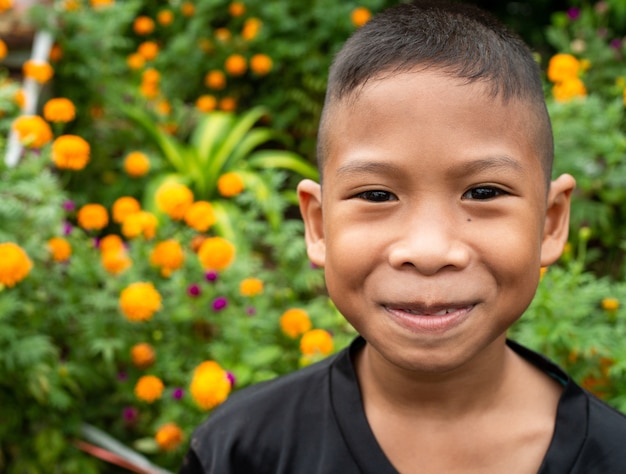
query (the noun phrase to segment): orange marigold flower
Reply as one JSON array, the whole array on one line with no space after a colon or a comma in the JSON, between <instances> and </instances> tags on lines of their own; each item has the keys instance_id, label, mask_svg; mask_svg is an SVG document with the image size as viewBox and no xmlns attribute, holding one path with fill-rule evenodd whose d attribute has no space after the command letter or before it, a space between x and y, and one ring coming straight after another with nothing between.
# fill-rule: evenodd
<instances>
[{"instance_id":1,"label":"orange marigold flower","mask_svg":"<svg viewBox=\"0 0 626 474\"><path fill-rule=\"evenodd\" d=\"M166 116L171 114L171 104L166 100L162 100L157 103L156 108L157 112L161 115L165 115Z\"/></svg>"},{"instance_id":2,"label":"orange marigold flower","mask_svg":"<svg viewBox=\"0 0 626 474\"><path fill-rule=\"evenodd\" d=\"M51 48L49 55L50 60L53 62L57 62L61 60L63 56L63 50L59 44L58 43L54 43Z\"/></svg>"},{"instance_id":3,"label":"orange marigold flower","mask_svg":"<svg viewBox=\"0 0 626 474\"><path fill-rule=\"evenodd\" d=\"M190 206L185 213L184 218L185 223L190 227L200 232L204 232L217 222L213 207L211 203L207 201L197 201Z\"/></svg>"},{"instance_id":4,"label":"orange marigold flower","mask_svg":"<svg viewBox=\"0 0 626 474\"><path fill-rule=\"evenodd\" d=\"M358 28L362 26L368 22L372 15L370 11L364 7L356 7L351 13L351 20L354 26Z\"/></svg>"},{"instance_id":5,"label":"orange marigold flower","mask_svg":"<svg viewBox=\"0 0 626 474\"><path fill-rule=\"evenodd\" d=\"M77 217L78 223L80 227L86 230L100 230L108 225L109 219L107 211L105 207L96 203L91 204L87 204L83 206L78 210Z\"/></svg>"},{"instance_id":6,"label":"orange marigold flower","mask_svg":"<svg viewBox=\"0 0 626 474\"><path fill-rule=\"evenodd\" d=\"M162 211L169 215L172 219L177 220L183 219L185 214L193 202L193 193L188 187L179 183L167 182L162 185L158 189L155 196L157 207Z\"/></svg>"},{"instance_id":7,"label":"orange marigold flower","mask_svg":"<svg viewBox=\"0 0 626 474\"><path fill-rule=\"evenodd\" d=\"M52 78L54 74L54 70L48 62L35 60L30 59L26 61L23 65L22 70L24 77L35 80L37 82L42 84L48 82Z\"/></svg>"},{"instance_id":8,"label":"orange marigold flower","mask_svg":"<svg viewBox=\"0 0 626 474\"><path fill-rule=\"evenodd\" d=\"M86 166L90 159L90 144L82 138L76 135L61 135L52 143L52 160L58 168L63 169L81 170Z\"/></svg>"},{"instance_id":9,"label":"orange marigold flower","mask_svg":"<svg viewBox=\"0 0 626 474\"><path fill-rule=\"evenodd\" d=\"M137 282L129 285L121 292L119 301L120 307L127 319L131 321L146 321L151 319L156 311L161 310L161 295L150 282Z\"/></svg>"},{"instance_id":10,"label":"orange marigold flower","mask_svg":"<svg viewBox=\"0 0 626 474\"><path fill-rule=\"evenodd\" d=\"M0 284L4 285L8 287L12 287L27 277L33 265L25 251L17 244L10 242L0 243Z\"/></svg>"},{"instance_id":11,"label":"orange marigold flower","mask_svg":"<svg viewBox=\"0 0 626 474\"><path fill-rule=\"evenodd\" d=\"M92 7L97 8L109 6L113 5L115 2L115 0L90 0L90 3Z\"/></svg>"},{"instance_id":12,"label":"orange marigold flower","mask_svg":"<svg viewBox=\"0 0 626 474\"><path fill-rule=\"evenodd\" d=\"M63 262L68 260L72 254L72 250L71 246L67 240L63 238L59 237L54 237L48 240L47 245L52 255L53 260L59 262Z\"/></svg>"},{"instance_id":13,"label":"orange marigold flower","mask_svg":"<svg viewBox=\"0 0 626 474\"><path fill-rule=\"evenodd\" d=\"M224 66L226 71L232 76L240 76L246 73L247 67L247 63L246 59L243 55L237 54L231 54L226 58Z\"/></svg>"},{"instance_id":14,"label":"orange marigold flower","mask_svg":"<svg viewBox=\"0 0 626 474\"><path fill-rule=\"evenodd\" d=\"M174 270L181 268L184 262L185 256L182 247L178 241L174 239L168 239L157 244L152 251L150 257L150 263L155 266L161 267L161 270L164 276L168 276Z\"/></svg>"},{"instance_id":15,"label":"orange marigold flower","mask_svg":"<svg viewBox=\"0 0 626 474\"><path fill-rule=\"evenodd\" d=\"M222 71L218 70L210 70L205 76L204 82L207 87L211 89L220 90L225 88L226 84L226 76Z\"/></svg>"},{"instance_id":16,"label":"orange marigold flower","mask_svg":"<svg viewBox=\"0 0 626 474\"><path fill-rule=\"evenodd\" d=\"M264 54L255 54L250 61L250 67L253 72L258 75L264 75L268 74L271 70L273 66L272 59L268 55Z\"/></svg>"},{"instance_id":17,"label":"orange marigold flower","mask_svg":"<svg viewBox=\"0 0 626 474\"><path fill-rule=\"evenodd\" d=\"M618 299L614 298L604 298L601 303L602 308L607 311L615 311L619 309L620 303Z\"/></svg>"},{"instance_id":18,"label":"orange marigold flower","mask_svg":"<svg viewBox=\"0 0 626 474\"><path fill-rule=\"evenodd\" d=\"M37 115L23 115L14 120L12 127L16 133L21 144L29 148L41 148L53 138L53 134L49 125L44 119Z\"/></svg>"},{"instance_id":19,"label":"orange marigold flower","mask_svg":"<svg viewBox=\"0 0 626 474\"><path fill-rule=\"evenodd\" d=\"M541 267L540 270L540 282L548 271L548 267Z\"/></svg>"},{"instance_id":20,"label":"orange marigold flower","mask_svg":"<svg viewBox=\"0 0 626 474\"><path fill-rule=\"evenodd\" d=\"M101 249L101 265L106 271L114 275L117 275L123 272L132 266L132 261L123 247L121 248Z\"/></svg>"},{"instance_id":21,"label":"orange marigold flower","mask_svg":"<svg viewBox=\"0 0 626 474\"><path fill-rule=\"evenodd\" d=\"M121 223L125 220L128 215L136 213L141 210L141 206L138 200L133 197L129 196L122 196L114 201L112 208L112 215L113 221L117 223Z\"/></svg>"},{"instance_id":22,"label":"orange marigold flower","mask_svg":"<svg viewBox=\"0 0 626 474\"><path fill-rule=\"evenodd\" d=\"M131 349L131 356L133 364L137 367L141 369L145 369L153 365L156 359L156 354L154 348L150 344L146 343L139 343L134 345Z\"/></svg>"},{"instance_id":23,"label":"orange marigold flower","mask_svg":"<svg viewBox=\"0 0 626 474\"><path fill-rule=\"evenodd\" d=\"M160 378L152 375L141 376L137 382L134 389L135 396L141 400L150 403L154 402L156 400L161 398L164 389L164 385Z\"/></svg>"},{"instance_id":24,"label":"orange marigold flower","mask_svg":"<svg viewBox=\"0 0 626 474\"><path fill-rule=\"evenodd\" d=\"M0 13L4 12L12 8L13 6L13 0L0 0Z\"/></svg>"},{"instance_id":25,"label":"orange marigold flower","mask_svg":"<svg viewBox=\"0 0 626 474\"><path fill-rule=\"evenodd\" d=\"M7 56L8 52L8 48L6 44L3 40L0 39L0 61L4 59Z\"/></svg>"},{"instance_id":26,"label":"orange marigold flower","mask_svg":"<svg viewBox=\"0 0 626 474\"><path fill-rule=\"evenodd\" d=\"M188 1L181 4L181 12L184 16L189 17L194 15L195 13L195 5L191 2Z\"/></svg>"},{"instance_id":27,"label":"orange marigold flower","mask_svg":"<svg viewBox=\"0 0 626 474\"><path fill-rule=\"evenodd\" d=\"M215 361L205 361L195 368L190 388L190 392L194 400L202 409L207 410L211 409L225 401L230 393L232 387L226 371Z\"/></svg>"},{"instance_id":28,"label":"orange marigold flower","mask_svg":"<svg viewBox=\"0 0 626 474\"><path fill-rule=\"evenodd\" d=\"M142 177L147 174L150 169L150 160L146 154L138 151L134 151L129 153L128 153L124 160L123 166L126 173L130 176L134 178Z\"/></svg>"},{"instance_id":29,"label":"orange marigold flower","mask_svg":"<svg viewBox=\"0 0 626 474\"><path fill-rule=\"evenodd\" d=\"M210 39L206 38L200 38L202 39L198 40L198 45L200 49L204 52L208 54L213 52L215 48L214 47L213 43Z\"/></svg>"},{"instance_id":30,"label":"orange marigold flower","mask_svg":"<svg viewBox=\"0 0 626 474\"><path fill-rule=\"evenodd\" d=\"M263 281L257 278L247 278L241 281L239 289L242 296L253 296L261 294L263 292L264 286Z\"/></svg>"},{"instance_id":31,"label":"orange marigold flower","mask_svg":"<svg viewBox=\"0 0 626 474\"><path fill-rule=\"evenodd\" d=\"M45 119L51 122L67 122L71 121L75 118L76 110L74 104L68 98L53 98L46 102L43 109L43 114Z\"/></svg>"},{"instance_id":32,"label":"orange marigold flower","mask_svg":"<svg viewBox=\"0 0 626 474\"><path fill-rule=\"evenodd\" d=\"M297 308L292 308L283 313L280 319L280 325L282 332L291 338L294 339L300 335L310 330L312 326L308 313L305 310Z\"/></svg>"},{"instance_id":33,"label":"orange marigold flower","mask_svg":"<svg viewBox=\"0 0 626 474\"><path fill-rule=\"evenodd\" d=\"M67 11L78 11L81 7L81 3L77 0L65 0L63 3L63 8Z\"/></svg>"},{"instance_id":34,"label":"orange marigold flower","mask_svg":"<svg viewBox=\"0 0 626 474\"><path fill-rule=\"evenodd\" d=\"M572 79L577 78L580 67L580 61L571 54L560 53L551 57L548 66L547 75L549 80L554 83L558 83Z\"/></svg>"},{"instance_id":35,"label":"orange marigold flower","mask_svg":"<svg viewBox=\"0 0 626 474\"><path fill-rule=\"evenodd\" d=\"M176 423L167 423L159 428L155 436L155 439L160 448L164 451L174 451L181 445L184 439L184 434L181 428Z\"/></svg>"},{"instance_id":36,"label":"orange marigold flower","mask_svg":"<svg viewBox=\"0 0 626 474\"><path fill-rule=\"evenodd\" d=\"M260 30L262 26L262 22L257 18L248 18L244 23L241 35L245 40L250 41L257 37Z\"/></svg>"},{"instance_id":37,"label":"orange marigold flower","mask_svg":"<svg viewBox=\"0 0 626 474\"><path fill-rule=\"evenodd\" d=\"M157 84L152 83L142 82L140 86L140 94L149 99L152 99L158 96L159 92L159 88Z\"/></svg>"},{"instance_id":38,"label":"orange marigold flower","mask_svg":"<svg viewBox=\"0 0 626 474\"><path fill-rule=\"evenodd\" d=\"M215 38L219 41L223 43L224 43L228 42L231 38L231 31L226 28L217 28L214 33Z\"/></svg>"},{"instance_id":39,"label":"orange marigold flower","mask_svg":"<svg viewBox=\"0 0 626 474\"><path fill-rule=\"evenodd\" d=\"M99 251L103 252L111 250L120 250L124 249L124 243L120 236L113 234L109 234L102 238L99 242Z\"/></svg>"},{"instance_id":40,"label":"orange marigold flower","mask_svg":"<svg viewBox=\"0 0 626 474\"><path fill-rule=\"evenodd\" d=\"M197 109L203 112L210 112L216 109L217 104L217 100L214 96L210 95L201 95L196 101L195 105Z\"/></svg>"},{"instance_id":41,"label":"orange marigold flower","mask_svg":"<svg viewBox=\"0 0 626 474\"><path fill-rule=\"evenodd\" d=\"M229 172L222 175L218 180L217 184L218 190L221 195L225 197L232 197L237 195L241 193L245 188L244 183L242 177L237 173L233 172Z\"/></svg>"},{"instance_id":42,"label":"orange marigold flower","mask_svg":"<svg viewBox=\"0 0 626 474\"><path fill-rule=\"evenodd\" d=\"M203 241L203 242L198 250L198 258L203 267L208 270L223 270L230 266L235 256L235 246L227 240L221 237L210 237Z\"/></svg>"},{"instance_id":43,"label":"orange marigold flower","mask_svg":"<svg viewBox=\"0 0 626 474\"><path fill-rule=\"evenodd\" d=\"M302 354L310 356L318 354L327 355L333 351L333 340L331 335L328 331L321 329L313 329L303 334L300 343L300 349Z\"/></svg>"},{"instance_id":44,"label":"orange marigold flower","mask_svg":"<svg viewBox=\"0 0 626 474\"><path fill-rule=\"evenodd\" d=\"M153 19L144 15L136 17L133 23L133 31L138 35L147 35L153 32L155 28L155 24Z\"/></svg>"},{"instance_id":45,"label":"orange marigold flower","mask_svg":"<svg viewBox=\"0 0 626 474\"><path fill-rule=\"evenodd\" d=\"M159 47L157 43L153 41L145 41L139 45L137 51L146 61L150 61L156 58L159 52Z\"/></svg>"},{"instance_id":46,"label":"orange marigold flower","mask_svg":"<svg viewBox=\"0 0 626 474\"><path fill-rule=\"evenodd\" d=\"M20 109L24 109L26 102L26 98L25 93L23 89L18 89L15 94L13 99Z\"/></svg>"},{"instance_id":47,"label":"orange marigold flower","mask_svg":"<svg viewBox=\"0 0 626 474\"><path fill-rule=\"evenodd\" d=\"M157 21L160 25L164 26L168 26L172 23L174 19L174 15L172 11L171 10L163 9L165 10L160 10L157 14Z\"/></svg>"},{"instance_id":48,"label":"orange marigold flower","mask_svg":"<svg viewBox=\"0 0 626 474\"><path fill-rule=\"evenodd\" d=\"M128 54L126 61L126 62L130 69L134 70L138 70L144 67L145 63L145 59L141 54L137 53L133 53L129 55Z\"/></svg>"},{"instance_id":49,"label":"orange marigold flower","mask_svg":"<svg viewBox=\"0 0 626 474\"><path fill-rule=\"evenodd\" d=\"M236 17L242 16L245 13L246 9L244 4L240 2L234 1L229 4L229 12L231 16Z\"/></svg>"},{"instance_id":50,"label":"orange marigold flower","mask_svg":"<svg viewBox=\"0 0 626 474\"><path fill-rule=\"evenodd\" d=\"M232 112L236 110L237 102L235 98L227 96L227 97L222 98L219 103L219 106L220 110L228 112Z\"/></svg>"},{"instance_id":51,"label":"orange marigold flower","mask_svg":"<svg viewBox=\"0 0 626 474\"><path fill-rule=\"evenodd\" d=\"M561 102L566 102L577 97L584 97L588 94L586 88L583 82L578 77L574 77L558 83L553 86L552 93L556 101Z\"/></svg>"},{"instance_id":52,"label":"orange marigold flower","mask_svg":"<svg viewBox=\"0 0 626 474\"><path fill-rule=\"evenodd\" d=\"M135 238L141 235L146 239L152 239L155 235L158 224L158 220L154 214L146 211L140 211L138 212L127 216L122 223L121 232L125 237L130 239Z\"/></svg>"}]
</instances>

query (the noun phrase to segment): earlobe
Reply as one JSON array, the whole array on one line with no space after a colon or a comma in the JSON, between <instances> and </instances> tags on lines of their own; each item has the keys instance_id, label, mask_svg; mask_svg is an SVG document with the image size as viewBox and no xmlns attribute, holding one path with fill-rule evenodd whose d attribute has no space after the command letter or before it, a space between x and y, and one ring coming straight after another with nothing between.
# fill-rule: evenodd
<instances>
[{"instance_id":1,"label":"earlobe","mask_svg":"<svg viewBox=\"0 0 626 474\"><path fill-rule=\"evenodd\" d=\"M541 250L541 266L547 266L552 264L560 257L568 238L570 210L571 194L575 187L575 180L571 175L563 174L551 183L550 189L548 195L547 206Z\"/></svg>"},{"instance_id":2,"label":"earlobe","mask_svg":"<svg viewBox=\"0 0 626 474\"><path fill-rule=\"evenodd\" d=\"M311 262L318 266L323 267L325 260L325 245L322 212L322 206L321 185L311 180L306 179L299 183L297 190L300 210L305 226L305 238L307 249L307 253Z\"/></svg>"}]
</instances>

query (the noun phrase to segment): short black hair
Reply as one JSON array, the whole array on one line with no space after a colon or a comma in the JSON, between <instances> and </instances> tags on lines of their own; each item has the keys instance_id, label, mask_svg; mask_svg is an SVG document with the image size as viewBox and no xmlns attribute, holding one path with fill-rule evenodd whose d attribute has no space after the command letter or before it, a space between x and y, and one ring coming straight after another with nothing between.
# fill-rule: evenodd
<instances>
[{"instance_id":1,"label":"short black hair","mask_svg":"<svg viewBox=\"0 0 626 474\"><path fill-rule=\"evenodd\" d=\"M343 101L356 99L360 90L369 80L383 75L407 72L421 68L438 70L449 76L464 80L468 83L485 82L489 95L507 102L512 99L527 101L532 107L537 120L535 136L547 182L550 180L553 157L553 139L549 116L546 107L540 69L533 53L520 37L511 31L490 14L473 5L444 1L417 0L394 6L376 15L349 38L335 57L330 69L324 107L318 135L318 165L321 178L327 148L325 124L332 106Z\"/></svg>"}]
</instances>

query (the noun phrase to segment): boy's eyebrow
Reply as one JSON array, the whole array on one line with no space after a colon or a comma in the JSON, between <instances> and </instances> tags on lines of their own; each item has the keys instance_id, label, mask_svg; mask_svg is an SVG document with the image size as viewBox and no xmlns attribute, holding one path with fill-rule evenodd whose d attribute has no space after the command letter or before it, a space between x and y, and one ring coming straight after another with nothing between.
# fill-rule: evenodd
<instances>
[{"instance_id":1,"label":"boy's eyebrow","mask_svg":"<svg viewBox=\"0 0 626 474\"><path fill-rule=\"evenodd\" d=\"M514 171L521 172L523 171L523 167L518 161L507 155L495 155L487 158L476 159L463 164L460 173L469 175L476 174L484 171L496 169L513 169Z\"/></svg>"},{"instance_id":2,"label":"boy's eyebrow","mask_svg":"<svg viewBox=\"0 0 626 474\"><path fill-rule=\"evenodd\" d=\"M378 161L359 160L355 160L341 166L337 169L336 173L338 176L363 173L389 173L400 172L399 168L391 163Z\"/></svg>"}]
</instances>

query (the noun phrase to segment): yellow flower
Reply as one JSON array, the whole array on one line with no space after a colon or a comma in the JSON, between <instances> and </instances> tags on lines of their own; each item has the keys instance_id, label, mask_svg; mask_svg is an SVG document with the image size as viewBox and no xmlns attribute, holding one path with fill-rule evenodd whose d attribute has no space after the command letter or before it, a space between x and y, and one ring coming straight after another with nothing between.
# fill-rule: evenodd
<instances>
[{"instance_id":1,"label":"yellow flower","mask_svg":"<svg viewBox=\"0 0 626 474\"><path fill-rule=\"evenodd\" d=\"M174 15L172 11L171 10L163 9L165 10L160 10L157 14L157 21L160 25L164 26L168 26L172 23L174 19Z\"/></svg>"},{"instance_id":2,"label":"yellow flower","mask_svg":"<svg viewBox=\"0 0 626 474\"><path fill-rule=\"evenodd\" d=\"M102 252L113 250L124 250L124 245L123 241L120 236L114 234L110 234L100 239L98 249Z\"/></svg>"},{"instance_id":3,"label":"yellow flower","mask_svg":"<svg viewBox=\"0 0 626 474\"><path fill-rule=\"evenodd\" d=\"M235 246L227 240L221 237L210 237L203 241L198 250L198 258L204 269L209 270L223 270L230 266L235 256Z\"/></svg>"},{"instance_id":4,"label":"yellow flower","mask_svg":"<svg viewBox=\"0 0 626 474\"><path fill-rule=\"evenodd\" d=\"M55 164L57 168L62 169L81 170L86 166L90 159L90 144L82 138L76 135L62 135L55 139L52 145L52 160Z\"/></svg>"},{"instance_id":5,"label":"yellow flower","mask_svg":"<svg viewBox=\"0 0 626 474\"><path fill-rule=\"evenodd\" d=\"M44 61L33 60L31 59L26 61L23 65L22 70L24 77L35 80L37 82L42 84L47 82L54 76L54 71L50 64Z\"/></svg>"},{"instance_id":6,"label":"yellow flower","mask_svg":"<svg viewBox=\"0 0 626 474\"><path fill-rule=\"evenodd\" d=\"M68 98L53 98L46 102L43 109L43 114L45 119L51 122L68 122L74 120L76 112L74 104Z\"/></svg>"},{"instance_id":7,"label":"yellow flower","mask_svg":"<svg viewBox=\"0 0 626 474\"><path fill-rule=\"evenodd\" d=\"M240 2L236 1L230 3L229 7L229 11L230 15L234 17L238 17L242 16L245 12L246 9L244 4Z\"/></svg>"},{"instance_id":8,"label":"yellow flower","mask_svg":"<svg viewBox=\"0 0 626 474\"><path fill-rule=\"evenodd\" d=\"M161 450L166 451L174 451L181 445L184 439L184 434L181 428L177 424L170 422L160 427L155 435L155 439Z\"/></svg>"},{"instance_id":9,"label":"yellow flower","mask_svg":"<svg viewBox=\"0 0 626 474\"><path fill-rule=\"evenodd\" d=\"M242 280L240 284L240 294L243 296L254 296L262 293L264 288L263 281L257 278L247 278Z\"/></svg>"},{"instance_id":10,"label":"yellow flower","mask_svg":"<svg viewBox=\"0 0 626 474\"><path fill-rule=\"evenodd\" d=\"M158 224L157 218L152 213L145 211L140 211L138 212L127 216L122 223L121 232L125 237L130 239L135 238L141 235L146 239L152 239L155 235Z\"/></svg>"},{"instance_id":11,"label":"yellow flower","mask_svg":"<svg viewBox=\"0 0 626 474\"><path fill-rule=\"evenodd\" d=\"M29 148L41 148L50 141L53 137L52 131L48 123L43 120L39 115L23 115L14 120L12 127L16 133L21 144Z\"/></svg>"},{"instance_id":12,"label":"yellow flower","mask_svg":"<svg viewBox=\"0 0 626 474\"><path fill-rule=\"evenodd\" d=\"M159 47L156 42L152 41L145 41L139 45L137 51L146 61L150 61L156 58L159 52Z\"/></svg>"},{"instance_id":13,"label":"yellow flower","mask_svg":"<svg viewBox=\"0 0 626 474\"><path fill-rule=\"evenodd\" d=\"M134 178L142 177L147 174L150 169L150 161L147 155L141 152L137 151L132 152L128 153L124 160L123 166L126 173L130 176Z\"/></svg>"},{"instance_id":14,"label":"yellow flower","mask_svg":"<svg viewBox=\"0 0 626 474\"><path fill-rule=\"evenodd\" d=\"M620 304L618 299L614 298L604 298L601 303L602 308L607 311L615 311L619 308Z\"/></svg>"},{"instance_id":15,"label":"yellow flower","mask_svg":"<svg viewBox=\"0 0 626 474\"><path fill-rule=\"evenodd\" d=\"M250 67L253 72L258 75L264 75L268 74L271 70L273 66L272 59L268 55L262 54L255 54L250 61Z\"/></svg>"},{"instance_id":16,"label":"yellow flower","mask_svg":"<svg viewBox=\"0 0 626 474\"><path fill-rule=\"evenodd\" d=\"M131 349L131 356L133 364L137 367L141 369L145 369L153 365L156 359L156 354L154 348L150 344L146 343L139 343L134 345Z\"/></svg>"},{"instance_id":17,"label":"yellow flower","mask_svg":"<svg viewBox=\"0 0 626 474\"><path fill-rule=\"evenodd\" d=\"M256 38L262 26L262 22L257 18L248 18L244 23L241 35L245 40L250 41Z\"/></svg>"},{"instance_id":18,"label":"yellow flower","mask_svg":"<svg viewBox=\"0 0 626 474\"><path fill-rule=\"evenodd\" d=\"M190 227L200 232L204 232L217 222L213 207L208 201L197 201L190 206L185 213L184 218L185 223Z\"/></svg>"},{"instance_id":19,"label":"yellow flower","mask_svg":"<svg viewBox=\"0 0 626 474\"><path fill-rule=\"evenodd\" d=\"M53 260L58 262L62 262L67 261L70 257L72 253L72 249L69 243L66 239L59 237L54 237L49 239L47 243L49 249L52 255Z\"/></svg>"},{"instance_id":20,"label":"yellow flower","mask_svg":"<svg viewBox=\"0 0 626 474\"><path fill-rule=\"evenodd\" d=\"M151 282L137 282L129 285L121 292L119 301L120 307L127 319L131 321L146 321L151 319L156 311L161 310L161 296Z\"/></svg>"},{"instance_id":21,"label":"yellow flower","mask_svg":"<svg viewBox=\"0 0 626 474\"><path fill-rule=\"evenodd\" d=\"M0 61L4 59L6 57L8 53L8 49L6 43L2 40L0 38Z\"/></svg>"},{"instance_id":22,"label":"yellow flower","mask_svg":"<svg viewBox=\"0 0 626 474\"><path fill-rule=\"evenodd\" d=\"M0 243L0 284L11 287L26 278L32 268L33 264L24 250L17 244L10 242Z\"/></svg>"},{"instance_id":23,"label":"yellow flower","mask_svg":"<svg viewBox=\"0 0 626 474\"><path fill-rule=\"evenodd\" d=\"M226 59L224 66L226 71L232 76L241 76L246 72L247 68L247 62L244 56L237 54L230 54Z\"/></svg>"},{"instance_id":24,"label":"yellow flower","mask_svg":"<svg viewBox=\"0 0 626 474\"><path fill-rule=\"evenodd\" d=\"M354 26L358 28L362 26L368 22L371 17L371 12L367 8L363 7L356 7L351 13L351 20Z\"/></svg>"},{"instance_id":25,"label":"yellow flower","mask_svg":"<svg viewBox=\"0 0 626 474\"><path fill-rule=\"evenodd\" d=\"M138 35L147 35L153 32L155 27L155 23L150 17L142 15L134 19L133 26L133 31Z\"/></svg>"},{"instance_id":26,"label":"yellow flower","mask_svg":"<svg viewBox=\"0 0 626 474\"><path fill-rule=\"evenodd\" d=\"M206 86L211 89L218 90L224 89L226 85L226 78L223 72L219 70L210 70L205 76L204 81Z\"/></svg>"},{"instance_id":27,"label":"yellow flower","mask_svg":"<svg viewBox=\"0 0 626 474\"><path fill-rule=\"evenodd\" d=\"M158 189L155 196L157 207L163 212L169 215L172 219L177 220L183 219L185 214L193 202L193 193L188 187L179 183L167 182L162 185Z\"/></svg>"},{"instance_id":28,"label":"yellow flower","mask_svg":"<svg viewBox=\"0 0 626 474\"><path fill-rule=\"evenodd\" d=\"M244 184L243 180L239 174L234 172L229 172L222 175L218 180L217 184L218 190L221 195L225 197L232 197L237 195L241 193L244 189Z\"/></svg>"},{"instance_id":29,"label":"yellow flower","mask_svg":"<svg viewBox=\"0 0 626 474\"><path fill-rule=\"evenodd\" d=\"M303 354L309 356L318 354L327 355L333 351L333 340L331 335L328 331L321 329L313 329L303 334L300 343L300 349Z\"/></svg>"},{"instance_id":30,"label":"yellow flower","mask_svg":"<svg viewBox=\"0 0 626 474\"><path fill-rule=\"evenodd\" d=\"M588 94L586 88L583 82L578 77L574 77L558 83L553 86L552 91L555 100L559 102L566 102L576 97L584 97Z\"/></svg>"},{"instance_id":31,"label":"yellow flower","mask_svg":"<svg viewBox=\"0 0 626 474\"><path fill-rule=\"evenodd\" d=\"M201 95L196 101L195 105L197 109L203 112L210 112L215 110L217 104L217 100L214 96L210 95Z\"/></svg>"},{"instance_id":32,"label":"yellow flower","mask_svg":"<svg viewBox=\"0 0 626 474\"><path fill-rule=\"evenodd\" d=\"M184 16L189 17L194 15L195 11L195 7L193 3L189 1L182 3L181 7L181 12Z\"/></svg>"},{"instance_id":33,"label":"yellow flower","mask_svg":"<svg viewBox=\"0 0 626 474\"><path fill-rule=\"evenodd\" d=\"M220 404L226 400L231 390L231 384L226 372L217 362L211 361L205 361L195 368L190 388L190 392L194 400L202 409L207 410L211 409Z\"/></svg>"},{"instance_id":34,"label":"yellow flower","mask_svg":"<svg viewBox=\"0 0 626 474\"><path fill-rule=\"evenodd\" d=\"M161 268L161 271L164 276L169 276L171 272L182 267L185 258L183 250L179 242L173 239L168 239L168 240L160 242L155 246L150 256L150 263Z\"/></svg>"},{"instance_id":35,"label":"yellow flower","mask_svg":"<svg viewBox=\"0 0 626 474\"><path fill-rule=\"evenodd\" d=\"M561 53L553 56L551 58L548 65L547 75L549 80L554 83L558 83L575 78L577 77L580 69L580 62L573 55Z\"/></svg>"},{"instance_id":36,"label":"yellow flower","mask_svg":"<svg viewBox=\"0 0 626 474\"><path fill-rule=\"evenodd\" d=\"M141 206L138 200L133 197L129 196L123 196L115 200L112 206L112 215L113 221L117 223L121 223L131 214L137 213L141 210Z\"/></svg>"},{"instance_id":37,"label":"yellow flower","mask_svg":"<svg viewBox=\"0 0 626 474\"><path fill-rule=\"evenodd\" d=\"M130 69L134 70L138 70L142 68L145 64L145 59L141 54L137 53L132 53L127 56L126 61L127 64Z\"/></svg>"},{"instance_id":38,"label":"yellow flower","mask_svg":"<svg viewBox=\"0 0 626 474\"><path fill-rule=\"evenodd\" d=\"M94 203L92 204L86 204L79 209L77 216L78 223L80 227L86 230L99 230L107 226L109 221L108 214L106 208L99 204Z\"/></svg>"},{"instance_id":39,"label":"yellow flower","mask_svg":"<svg viewBox=\"0 0 626 474\"><path fill-rule=\"evenodd\" d=\"M283 313L280 319L280 325L282 332L291 338L294 339L300 335L310 330L312 325L308 314L304 309L294 308L288 310Z\"/></svg>"},{"instance_id":40,"label":"yellow flower","mask_svg":"<svg viewBox=\"0 0 626 474\"><path fill-rule=\"evenodd\" d=\"M141 377L137 382L134 389L135 395L141 400L151 403L161 398L164 388L164 384L158 377L151 375L147 375Z\"/></svg>"},{"instance_id":41,"label":"yellow flower","mask_svg":"<svg viewBox=\"0 0 626 474\"><path fill-rule=\"evenodd\" d=\"M121 248L101 249L101 264L106 271L114 275L117 275L123 272L132 266L132 261L123 247Z\"/></svg>"}]
</instances>

